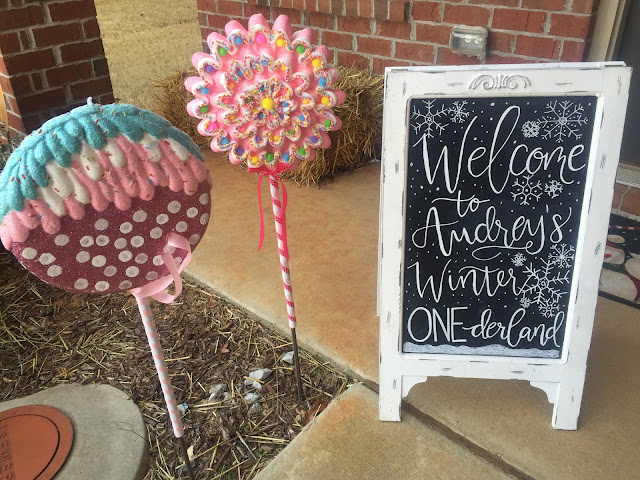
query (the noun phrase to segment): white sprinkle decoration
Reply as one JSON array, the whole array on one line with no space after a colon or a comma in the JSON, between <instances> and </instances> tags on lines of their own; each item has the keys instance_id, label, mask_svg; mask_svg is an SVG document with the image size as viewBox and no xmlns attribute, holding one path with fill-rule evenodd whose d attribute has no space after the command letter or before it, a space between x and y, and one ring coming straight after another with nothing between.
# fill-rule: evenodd
<instances>
[{"instance_id":1,"label":"white sprinkle decoration","mask_svg":"<svg viewBox=\"0 0 640 480\"><path fill-rule=\"evenodd\" d=\"M173 200L175 201L170 202L167 207L169 212L174 214L180 211L181 207L181 206L180 202Z\"/></svg>"},{"instance_id":2,"label":"white sprinkle decoration","mask_svg":"<svg viewBox=\"0 0 640 480\"><path fill-rule=\"evenodd\" d=\"M93 257L91 262L94 267L101 267L105 265L106 264L106 260L105 256L101 255L96 255L98 256Z\"/></svg>"},{"instance_id":3,"label":"white sprinkle decoration","mask_svg":"<svg viewBox=\"0 0 640 480\"><path fill-rule=\"evenodd\" d=\"M208 223L209 219L209 215L210 214L206 213L202 215L200 219L200 223L203 225L205 225Z\"/></svg>"},{"instance_id":4,"label":"white sprinkle decoration","mask_svg":"<svg viewBox=\"0 0 640 480\"><path fill-rule=\"evenodd\" d=\"M54 242L57 246L64 246L68 244L69 243L69 239L68 235L60 234L55 237Z\"/></svg>"},{"instance_id":5,"label":"white sprinkle decoration","mask_svg":"<svg viewBox=\"0 0 640 480\"><path fill-rule=\"evenodd\" d=\"M126 269L126 275L131 278L136 277L139 273L139 268L135 266L131 266Z\"/></svg>"},{"instance_id":6,"label":"white sprinkle decoration","mask_svg":"<svg viewBox=\"0 0 640 480\"><path fill-rule=\"evenodd\" d=\"M76 261L79 263L85 263L90 260L90 255L89 253L85 251L80 251L76 256Z\"/></svg>"},{"instance_id":7,"label":"white sprinkle decoration","mask_svg":"<svg viewBox=\"0 0 640 480\"><path fill-rule=\"evenodd\" d=\"M49 253L43 253L39 258L39 262L43 265L49 265L55 261L56 257L53 255Z\"/></svg>"},{"instance_id":8,"label":"white sprinkle decoration","mask_svg":"<svg viewBox=\"0 0 640 480\"><path fill-rule=\"evenodd\" d=\"M49 267L47 271L47 275L50 277L55 277L59 276L62 272L62 268L57 265L53 265Z\"/></svg>"},{"instance_id":9,"label":"white sprinkle decoration","mask_svg":"<svg viewBox=\"0 0 640 480\"><path fill-rule=\"evenodd\" d=\"M131 226L133 225L129 222L125 222L120 225L120 230L123 234L127 234L131 232L133 227Z\"/></svg>"},{"instance_id":10,"label":"white sprinkle decoration","mask_svg":"<svg viewBox=\"0 0 640 480\"><path fill-rule=\"evenodd\" d=\"M104 281L100 281L95 284L95 289L102 292L107 290L108 288L109 290L110 285L108 282Z\"/></svg>"},{"instance_id":11,"label":"white sprinkle decoration","mask_svg":"<svg viewBox=\"0 0 640 480\"><path fill-rule=\"evenodd\" d=\"M120 282L119 288L122 290L130 289L132 286L132 285L131 281L127 280Z\"/></svg>"},{"instance_id":12,"label":"white sprinkle decoration","mask_svg":"<svg viewBox=\"0 0 640 480\"><path fill-rule=\"evenodd\" d=\"M157 216L156 221L159 225L164 225L168 220L168 216L165 214L161 214Z\"/></svg>"},{"instance_id":13,"label":"white sprinkle decoration","mask_svg":"<svg viewBox=\"0 0 640 480\"><path fill-rule=\"evenodd\" d=\"M122 249L126 247L127 246L127 242L126 239L122 238L118 238L114 243L114 246L118 249Z\"/></svg>"},{"instance_id":14,"label":"white sprinkle decoration","mask_svg":"<svg viewBox=\"0 0 640 480\"><path fill-rule=\"evenodd\" d=\"M131 260L133 256L131 252L127 250L121 251L118 257L122 262L127 262Z\"/></svg>"},{"instance_id":15,"label":"white sprinkle decoration","mask_svg":"<svg viewBox=\"0 0 640 480\"><path fill-rule=\"evenodd\" d=\"M150 233L150 237L153 239L157 239L161 237L163 232L161 231L163 230L158 227L156 227L152 229Z\"/></svg>"},{"instance_id":16,"label":"white sprinkle decoration","mask_svg":"<svg viewBox=\"0 0 640 480\"><path fill-rule=\"evenodd\" d=\"M193 245L194 245L198 243L200 239L200 235L196 234L193 234L189 239L190 244Z\"/></svg>"},{"instance_id":17,"label":"white sprinkle decoration","mask_svg":"<svg viewBox=\"0 0 640 480\"><path fill-rule=\"evenodd\" d=\"M143 264L147 262L148 258L148 255L144 253L141 253L135 256L135 262L139 264Z\"/></svg>"},{"instance_id":18,"label":"white sprinkle decoration","mask_svg":"<svg viewBox=\"0 0 640 480\"><path fill-rule=\"evenodd\" d=\"M147 219L147 214L146 212L142 210L139 210L135 212L133 216L133 220L138 223L143 222Z\"/></svg>"},{"instance_id":19,"label":"white sprinkle decoration","mask_svg":"<svg viewBox=\"0 0 640 480\"><path fill-rule=\"evenodd\" d=\"M187 214L188 218L194 218L198 213L198 209L194 207L192 207L187 210Z\"/></svg>"},{"instance_id":20,"label":"white sprinkle decoration","mask_svg":"<svg viewBox=\"0 0 640 480\"><path fill-rule=\"evenodd\" d=\"M202 205L206 205L207 204L209 200L209 196L207 193L203 193L200 197L199 200Z\"/></svg>"},{"instance_id":21,"label":"white sprinkle decoration","mask_svg":"<svg viewBox=\"0 0 640 480\"><path fill-rule=\"evenodd\" d=\"M90 236L83 236L80 241L81 246L85 247L86 248L91 247L94 243L94 239Z\"/></svg>"},{"instance_id":22,"label":"white sprinkle decoration","mask_svg":"<svg viewBox=\"0 0 640 480\"><path fill-rule=\"evenodd\" d=\"M186 231L187 229L187 223L183 221L181 221L177 223L176 227L176 231L180 233L182 233Z\"/></svg>"},{"instance_id":23,"label":"white sprinkle decoration","mask_svg":"<svg viewBox=\"0 0 640 480\"><path fill-rule=\"evenodd\" d=\"M152 281L158 278L158 273L154 271L149 271L151 272L147 273L146 278L148 281Z\"/></svg>"},{"instance_id":24,"label":"white sprinkle decoration","mask_svg":"<svg viewBox=\"0 0 640 480\"><path fill-rule=\"evenodd\" d=\"M78 290L83 290L87 288L89 284L88 280L87 280L83 278L79 278L74 284L74 287Z\"/></svg>"},{"instance_id":25,"label":"white sprinkle decoration","mask_svg":"<svg viewBox=\"0 0 640 480\"><path fill-rule=\"evenodd\" d=\"M157 266L160 266L164 264L164 262L161 255L156 255L153 259L153 264Z\"/></svg>"},{"instance_id":26,"label":"white sprinkle decoration","mask_svg":"<svg viewBox=\"0 0 640 480\"><path fill-rule=\"evenodd\" d=\"M117 268L114 266L107 266L104 271L104 275L108 277L110 277L114 276L117 272Z\"/></svg>"},{"instance_id":27,"label":"white sprinkle decoration","mask_svg":"<svg viewBox=\"0 0 640 480\"><path fill-rule=\"evenodd\" d=\"M94 226L96 230L103 231L107 229L109 224L109 222L105 219L100 219L95 222Z\"/></svg>"},{"instance_id":28,"label":"white sprinkle decoration","mask_svg":"<svg viewBox=\"0 0 640 480\"><path fill-rule=\"evenodd\" d=\"M142 236L133 236L130 242L133 247L140 247L144 244L144 240Z\"/></svg>"},{"instance_id":29,"label":"white sprinkle decoration","mask_svg":"<svg viewBox=\"0 0 640 480\"><path fill-rule=\"evenodd\" d=\"M97 245L102 247L108 245L109 241L109 237L105 235L100 235L96 237L96 243Z\"/></svg>"},{"instance_id":30,"label":"white sprinkle decoration","mask_svg":"<svg viewBox=\"0 0 640 480\"><path fill-rule=\"evenodd\" d=\"M26 247L28 248L23 249L22 254L23 258L30 260L34 259L37 255L38 254L37 250L31 247Z\"/></svg>"}]
</instances>

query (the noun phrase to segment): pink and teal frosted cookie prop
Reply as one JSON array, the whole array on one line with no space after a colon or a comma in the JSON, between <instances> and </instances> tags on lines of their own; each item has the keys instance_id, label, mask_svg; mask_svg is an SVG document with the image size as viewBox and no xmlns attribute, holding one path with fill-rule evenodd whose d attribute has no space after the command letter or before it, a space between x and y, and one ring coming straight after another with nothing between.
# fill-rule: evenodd
<instances>
[{"instance_id":1,"label":"pink and teal frosted cookie prop","mask_svg":"<svg viewBox=\"0 0 640 480\"><path fill-rule=\"evenodd\" d=\"M165 248L172 251L176 264L180 265L188 253L166 244L172 232L187 238L191 249L196 247L208 224L211 180L201 152L188 136L155 114L129 105L87 105L50 120L24 140L12 155L0 176L0 240L27 269L46 282L65 290L84 293L109 293L139 288L170 273L162 258Z\"/></svg>"},{"instance_id":2,"label":"pink and teal frosted cookie prop","mask_svg":"<svg viewBox=\"0 0 640 480\"><path fill-rule=\"evenodd\" d=\"M174 432L186 457L183 426L149 304L149 297L170 304L181 292L180 272L187 265L209 222L211 179L200 150L188 136L157 115L130 105L97 105L89 104L46 122L39 130L34 132L14 151L0 176L0 240L27 269L46 282L68 291L86 293L130 292L136 297ZM172 295L163 290L175 282L175 291ZM194 478L188 461L188 474Z\"/></svg>"},{"instance_id":3,"label":"pink and teal frosted cookie prop","mask_svg":"<svg viewBox=\"0 0 640 480\"><path fill-rule=\"evenodd\" d=\"M231 163L247 165L248 171L259 173L258 196L260 201L260 180L268 174L289 324L291 329L299 400L302 400L302 386L297 352L295 312L290 275L285 213L287 202L286 190L278 174L297 167L300 161L312 161L315 157L315 149L330 147L328 132L340 129L342 121L334 115L332 108L343 103L346 97L345 93L333 87L340 77L336 68L328 67L326 46L313 46L313 33L309 28L292 33L289 17L283 15L278 17L271 28L262 14L250 17L247 30L237 21L228 22L225 27L226 36L213 32L207 39L211 54L199 52L193 55L192 61L201 76L187 78L185 86L196 98L188 103L187 110L190 115L201 119L198 128L200 134L212 137L211 150L218 152L228 152ZM261 246L264 230L261 209Z\"/></svg>"}]
</instances>

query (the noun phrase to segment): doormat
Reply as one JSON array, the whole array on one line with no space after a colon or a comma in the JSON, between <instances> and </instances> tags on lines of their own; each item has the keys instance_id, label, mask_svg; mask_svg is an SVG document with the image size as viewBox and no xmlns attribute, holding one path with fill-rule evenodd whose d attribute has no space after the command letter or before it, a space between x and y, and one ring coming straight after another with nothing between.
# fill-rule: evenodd
<instances>
[{"instance_id":1,"label":"doormat","mask_svg":"<svg viewBox=\"0 0 640 480\"><path fill-rule=\"evenodd\" d=\"M635 307L640 309L640 222L619 215L611 214L602 271L599 285L600 295Z\"/></svg>"}]
</instances>

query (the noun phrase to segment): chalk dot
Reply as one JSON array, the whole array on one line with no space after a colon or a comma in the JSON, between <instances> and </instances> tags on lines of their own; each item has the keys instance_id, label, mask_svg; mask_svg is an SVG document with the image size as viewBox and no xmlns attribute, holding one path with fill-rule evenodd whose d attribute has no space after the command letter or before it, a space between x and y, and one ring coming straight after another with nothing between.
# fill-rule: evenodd
<instances>
[{"instance_id":1,"label":"chalk dot","mask_svg":"<svg viewBox=\"0 0 640 480\"><path fill-rule=\"evenodd\" d=\"M85 263L90 260L90 255L89 253L85 251L80 251L76 256L76 261L79 263Z\"/></svg>"},{"instance_id":2,"label":"chalk dot","mask_svg":"<svg viewBox=\"0 0 640 480\"><path fill-rule=\"evenodd\" d=\"M199 241L201 237L197 234L193 234L189 239L190 244L193 245L197 244Z\"/></svg>"},{"instance_id":3,"label":"chalk dot","mask_svg":"<svg viewBox=\"0 0 640 480\"><path fill-rule=\"evenodd\" d=\"M108 282L104 281L100 281L95 284L95 289L98 291L102 292L107 290L108 288L109 290L110 285Z\"/></svg>"},{"instance_id":4,"label":"chalk dot","mask_svg":"<svg viewBox=\"0 0 640 480\"><path fill-rule=\"evenodd\" d=\"M146 276L146 278L148 281L152 281L158 278L158 273L154 271L150 271Z\"/></svg>"},{"instance_id":5,"label":"chalk dot","mask_svg":"<svg viewBox=\"0 0 640 480\"><path fill-rule=\"evenodd\" d=\"M92 246L94 243L94 239L90 236L85 236L81 238L80 242L81 246L82 246L86 248Z\"/></svg>"},{"instance_id":6,"label":"chalk dot","mask_svg":"<svg viewBox=\"0 0 640 480\"><path fill-rule=\"evenodd\" d=\"M164 225L168 220L168 216L165 214L161 214L157 216L156 221L159 225Z\"/></svg>"},{"instance_id":7,"label":"chalk dot","mask_svg":"<svg viewBox=\"0 0 640 480\"><path fill-rule=\"evenodd\" d=\"M57 265L53 265L49 267L47 271L47 275L50 277L55 277L59 276L62 272L62 268Z\"/></svg>"},{"instance_id":8,"label":"chalk dot","mask_svg":"<svg viewBox=\"0 0 640 480\"><path fill-rule=\"evenodd\" d=\"M146 212L142 210L139 210L134 213L133 218L134 221L139 223L140 222L144 222L147 218L147 214Z\"/></svg>"},{"instance_id":9,"label":"chalk dot","mask_svg":"<svg viewBox=\"0 0 640 480\"><path fill-rule=\"evenodd\" d=\"M23 249L22 254L23 258L30 260L34 259L37 255L38 254L37 250L31 247L26 247L28 248Z\"/></svg>"},{"instance_id":10,"label":"chalk dot","mask_svg":"<svg viewBox=\"0 0 640 480\"><path fill-rule=\"evenodd\" d=\"M101 255L96 255L98 256L93 257L91 262L94 267L101 267L105 265L106 264L106 260L105 256Z\"/></svg>"},{"instance_id":11,"label":"chalk dot","mask_svg":"<svg viewBox=\"0 0 640 480\"><path fill-rule=\"evenodd\" d=\"M126 262L130 261L133 257L132 253L130 251L126 250L125 250L121 252L120 253L118 257L122 262Z\"/></svg>"},{"instance_id":12,"label":"chalk dot","mask_svg":"<svg viewBox=\"0 0 640 480\"><path fill-rule=\"evenodd\" d=\"M89 284L88 280L87 280L83 278L78 278L74 284L74 288L75 288L78 290L83 290L87 288Z\"/></svg>"},{"instance_id":13,"label":"chalk dot","mask_svg":"<svg viewBox=\"0 0 640 480\"><path fill-rule=\"evenodd\" d=\"M188 226L187 227L187 223L183 221L181 221L176 224L176 231L180 233L182 233L186 231Z\"/></svg>"},{"instance_id":14,"label":"chalk dot","mask_svg":"<svg viewBox=\"0 0 640 480\"><path fill-rule=\"evenodd\" d=\"M118 249L122 249L126 247L127 246L127 242L126 239L122 238L118 238L114 243L114 246Z\"/></svg>"},{"instance_id":15,"label":"chalk dot","mask_svg":"<svg viewBox=\"0 0 640 480\"><path fill-rule=\"evenodd\" d=\"M117 272L117 268L114 266L109 266L105 268L104 273L105 276L110 277L114 276Z\"/></svg>"},{"instance_id":16,"label":"chalk dot","mask_svg":"<svg viewBox=\"0 0 640 480\"><path fill-rule=\"evenodd\" d=\"M205 214L203 214L200 218L200 222L202 225L206 225L208 223L209 219L209 214L207 213Z\"/></svg>"},{"instance_id":17,"label":"chalk dot","mask_svg":"<svg viewBox=\"0 0 640 480\"><path fill-rule=\"evenodd\" d=\"M105 235L100 235L96 237L96 243L97 245L102 247L108 245L109 241L109 237Z\"/></svg>"},{"instance_id":18,"label":"chalk dot","mask_svg":"<svg viewBox=\"0 0 640 480\"><path fill-rule=\"evenodd\" d=\"M119 288L122 290L129 289L133 286L132 285L131 281L127 280L120 282Z\"/></svg>"},{"instance_id":19,"label":"chalk dot","mask_svg":"<svg viewBox=\"0 0 640 480\"><path fill-rule=\"evenodd\" d=\"M153 259L152 261L154 265L159 266L160 266L164 264L164 262L161 255L156 255Z\"/></svg>"},{"instance_id":20,"label":"chalk dot","mask_svg":"<svg viewBox=\"0 0 640 480\"><path fill-rule=\"evenodd\" d=\"M120 230L123 234L127 234L131 232L133 228L131 223L129 222L125 222L120 225Z\"/></svg>"},{"instance_id":21,"label":"chalk dot","mask_svg":"<svg viewBox=\"0 0 640 480\"><path fill-rule=\"evenodd\" d=\"M143 264L147 262L148 258L148 255L144 253L141 253L135 256L135 262L139 264Z\"/></svg>"},{"instance_id":22,"label":"chalk dot","mask_svg":"<svg viewBox=\"0 0 640 480\"><path fill-rule=\"evenodd\" d=\"M49 265L55 261L56 257L53 255L49 253L43 253L39 258L39 262L43 265Z\"/></svg>"},{"instance_id":23,"label":"chalk dot","mask_svg":"<svg viewBox=\"0 0 640 480\"><path fill-rule=\"evenodd\" d=\"M187 210L187 214L188 218L194 218L198 213L198 209L194 207L192 207Z\"/></svg>"},{"instance_id":24,"label":"chalk dot","mask_svg":"<svg viewBox=\"0 0 640 480\"><path fill-rule=\"evenodd\" d=\"M207 204L209 200L209 196L207 193L203 193L200 197L199 200L202 205L206 205Z\"/></svg>"},{"instance_id":25,"label":"chalk dot","mask_svg":"<svg viewBox=\"0 0 640 480\"><path fill-rule=\"evenodd\" d=\"M139 273L139 268L135 266L131 266L126 269L126 275L131 278L136 277Z\"/></svg>"},{"instance_id":26,"label":"chalk dot","mask_svg":"<svg viewBox=\"0 0 640 480\"><path fill-rule=\"evenodd\" d=\"M180 211L181 207L181 206L180 202L173 200L175 201L173 201L169 203L167 208L169 212L174 214Z\"/></svg>"},{"instance_id":27,"label":"chalk dot","mask_svg":"<svg viewBox=\"0 0 640 480\"><path fill-rule=\"evenodd\" d=\"M108 228L109 222L105 219L100 219L95 222L94 226L96 230L102 231Z\"/></svg>"},{"instance_id":28,"label":"chalk dot","mask_svg":"<svg viewBox=\"0 0 640 480\"><path fill-rule=\"evenodd\" d=\"M132 236L131 242L130 242L133 247L140 247L144 244L144 240L142 236L134 236L133 238Z\"/></svg>"},{"instance_id":29,"label":"chalk dot","mask_svg":"<svg viewBox=\"0 0 640 480\"><path fill-rule=\"evenodd\" d=\"M161 237L163 232L162 233L162 229L156 227L152 229L150 233L150 237L153 239L157 239Z\"/></svg>"},{"instance_id":30,"label":"chalk dot","mask_svg":"<svg viewBox=\"0 0 640 480\"><path fill-rule=\"evenodd\" d=\"M55 236L54 243L58 246L63 246L67 245L69 241L69 237L66 235L62 234Z\"/></svg>"}]
</instances>

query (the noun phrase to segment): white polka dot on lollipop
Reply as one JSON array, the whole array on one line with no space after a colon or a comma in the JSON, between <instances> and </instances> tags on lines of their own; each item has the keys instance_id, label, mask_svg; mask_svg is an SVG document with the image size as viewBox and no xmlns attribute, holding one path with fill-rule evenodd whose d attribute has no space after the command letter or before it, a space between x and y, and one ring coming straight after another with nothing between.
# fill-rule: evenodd
<instances>
[{"instance_id":1,"label":"white polka dot on lollipop","mask_svg":"<svg viewBox=\"0 0 640 480\"><path fill-rule=\"evenodd\" d=\"M89 252L85 251L80 251L76 256L76 261L79 263L85 263L91 259Z\"/></svg>"},{"instance_id":2,"label":"white polka dot on lollipop","mask_svg":"<svg viewBox=\"0 0 640 480\"><path fill-rule=\"evenodd\" d=\"M135 262L139 264L143 264L147 262L148 258L148 255L144 253L141 253L135 256Z\"/></svg>"},{"instance_id":3,"label":"white polka dot on lollipop","mask_svg":"<svg viewBox=\"0 0 640 480\"><path fill-rule=\"evenodd\" d=\"M142 210L139 210L135 212L133 216L133 220L138 223L143 222L147 219L147 214L146 212Z\"/></svg>"},{"instance_id":4,"label":"white polka dot on lollipop","mask_svg":"<svg viewBox=\"0 0 640 480\"><path fill-rule=\"evenodd\" d=\"M121 233L126 234L130 233L132 231L133 227L131 223L129 222L125 222L120 225L120 229Z\"/></svg>"},{"instance_id":5,"label":"white polka dot on lollipop","mask_svg":"<svg viewBox=\"0 0 640 480\"><path fill-rule=\"evenodd\" d=\"M176 257L173 259L176 265L180 265L182 262L182 258L180 257Z\"/></svg>"},{"instance_id":6,"label":"white polka dot on lollipop","mask_svg":"<svg viewBox=\"0 0 640 480\"><path fill-rule=\"evenodd\" d=\"M23 249L22 254L23 258L30 260L34 259L38 254L37 250L31 247L26 247L28 248Z\"/></svg>"},{"instance_id":7,"label":"white polka dot on lollipop","mask_svg":"<svg viewBox=\"0 0 640 480\"><path fill-rule=\"evenodd\" d=\"M100 235L96 237L96 243L97 245L102 247L108 245L109 241L109 237L105 235Z\"/></svg>"},{"instance_id":8,"label":"white polka dot on lollipop","mask_svg":"<svg viewBox=\"0 0 640 480\"><path fill-rule=\"evenodd\" d=\"M183 221L181 221L176 224L176 231L180 233L182 233L186 231L188 227L187 223Z\"/></svg>"},{"instance_id":9,"label":"white polka dot on lollipop","mask_svg":"<svg viewBox=\"0 0 640 480\"><path fill-rule=\"evenodd\" d=\"M108 277L110 277L114 276L117 272L117 268L114 266L107 266L104 271L104 275Z\"/></svg>"},{"instance_id":10,"label":"white polka dot on lollipop","mask_svg":"<svg viewBox=\"0 0 640 480\"><path fill-rule=\"evenodd\" d=\"M142 236L135 236L133 237L132 237L130 242L132 246L137 248L142 246L144 244L144 240Z\"/></svg>"},{"instance_id":11,"label":"white polka dot on lollipop","mask_svg":"<svg viewBox=\"0 0 640 480\"><path fill-rule=\"evenodd\" d=\"M39 262L43 265L49 265L55 261L56 257L50 253L43 253L39 258Z\"/></svg>"},{"instance_id":12,"label":"white polka dot on lollipop","mask_svg":"<svg viewBox=\"0 0 640 480\"><path fill-rule=\"evenodd\" d=\"M153 239L159 239L162 235L163 234L162 229L158 228L160 227L156 227L152 229L150 233L150 237Z\"/></svg>"},{"instance_id":13,"label":"white polka dot on lollipop","mask_svg":"<svg viewBox=\"0 0 640 480\"><path fill-rule=\"evenodd\" d=\"M135 266L131 266L127 268L125 272L128 277L131 278L136 277L139 273L139 268Z\"/></svg>"},{"instance_id":14,"label":"white polka dot on lollipop","mask_svg":"<svg viewBox=\"0 0 640 480\"><path fill-rule=\"evenodd\" d=\"M100 281L95 284L95 289L98 291L102 292L107 290L108 288L109 290L110 285L108 282L104 281Z\"/></svg>"},{"instance_id":15,"label":"white polka dot on lollipop","mask_svg":"<svg viewBox=\"0 0 640 480\"><path fill-rule=\"evenodd\" d=\"M133 258L133 254L129 251L127 250L123 250L125 251L120 252L118 256L119 260L123 262L127 262L131 260Z\"/></svg>"},{"instance_id":16,"label":"white polka dot on lollipop","mask_svg":"<svg viewBox=\"0 0 640 480\"><path fill-rule=\"evenodd\" d=\"M197 234L194 234L190 236L189 241L191 245L194 245L198 243L201 237Z\"/></svg>"},{"instance_id":17,"label":"white polka dot on lollipop","mask_svg":"<svg viewBox=\"0 0 640 480\"><path fill-rule=\"evenodd\" d=\"M114 243L114 245L116 248L121 250L127 246L127 240L123 238L118 238Z\"/></svg>"},{"instance_id":18,"label":"white polka dot on lollipop","mask_svg":"<svg viewBox=\"0 0 640 480\"><path fill-rule=\"evenodd\" d=\"M83 278L80 278L75 281L74 286L77 290L83 290L87 288L89 284L88 280Z\"/></svg>"},{"instance_id":19,"label":"white polka dot on lollipop","mask_svg":"<svg viewBox=\"0 0 640 480\"><path fill-rule=\"evenodd\" d=\"M167 223L168 221L168 215L164 214L161 214L156 217L156 221L159 225L163 225Z\"/></svg>"},{"instance_id":20,"label":"white polka dot on lollipop","mask_svg":"<svg viewBox=\"0 0 640 480\"><path fill-rule=\"evenodd\" d=\"M132 287L132 282L128 280L124 280L126 281L122 281L119 285L120 290L124 290L129 289Z\"/></svg>"},{"instance_id":21,"label":"white polka dot on lollipop","mask_svg":"<svg viewBox=\"0 0 640 480\"><path fill-rule=\"evenodd\" d=\"M80 241L81 246L86 248L90 247L94 245L94 241L93 237L89 236L83 236Z\"/></svg>"},{"instance_id":22,"label":"white polka dot on lollipop","mask_svg":"<svg viewBox=\"0 0 640 480\"><path fill-rule=\"evenodd\" d=\"M181 206L180 202L173 200L175 201L173 201L169 203L167 208L169 212L174 214L179 212L181 208Z\"/></svg>"},{"instance_id":23,"label":"white polka dot on lollipop","mask_svg":"<svg viewBox=\"0 0 640 480\"><path fill-rule=\"evenodd\" d=\"M96 230L103 231L107 229L109 225L109 222L105 219L100 219L95 222L94 226Z\"/></svg>"},{"instance_id":24,"label":"white polka dot on lollipop","mask_svg":"<svg viewBox=\"0 0 640 480\"><path fill-rule=\"evenodd\" d=\"M164 262L161 255L155 255L152 261L154 265L159 266L163 265L164 263Z\"/></svg>"},{"instance_id":25,"label":"white polka dot on lollipop","mask_svg":"<svg viewBox=\"0 0 640 480\"><path fill-rule=\"evenodd\" d=\"M202 205L206 205L207 204L209 200L209 196L207 193L203 193L200 197L199 200Z\"/></svg>"},{"instance_id":26,"label":"white polka dot on lollipop","mask_svg":"<svg viewBox=\"0 0 640 480\"><path fill-rule=\"evenodd\" d=\"M54 239L54 243L58 246L64 246L68 244L69 242L69 238L68 236L63 234L58 234Z\"/></svg>"},{"instance_id":27,"label":"white polka dot on lollipop","mask_svg":"<svg viewBox=\"0 0 640 480\"><path fill-rule=\"evenodd\" d=\"M58 276L62 273L63 269L59 266L57 265L53 265L48 268L47 273L48 276L53 278Z\"/></svg>"},{"instance_id":28,"label":"white polka dot on lollipop","mask_svg":"<svg viewBox=\"0 0 640 480\"><path fill-rule=\"evenodd\" d=\"M158 273L155 271L151 271L147 273L146 278L148 281L152 281L158 278Z\"/></svg>"},{"instance_id":29,"label":"white polka dot on lollipop","mask_svg":"<svg viewBox=\"0 0 640 480\"><path fill-rule=\"evenodd\" d=\"M98 256L93 257L91 262L94 267L101 267L105 265L106 264L106 260L105 256L101 255L96 255Z\"/></svg>"},{"instance_id":30,"label":"white polka dot on lollipop","mask_svg":"<svg viewBox=\"0 0 640 480\"><path fill-rule=\"evenodd\" d=\"M187 210L187 214L188 218L193 218L199 214L198 209L194 207L192 207Z\"/></svg>"},{"instance_id":31,"label":"white polka dot on lollipop","mask_svg":"<svg viewBox=\"0 0 640 480\"><path fill-rule=\"evenodd\" d=\"M200 217L200 222L202 225L206 225L208 223L209 219L209 215L207 212Z\"/></svg>"}]
</instances>

